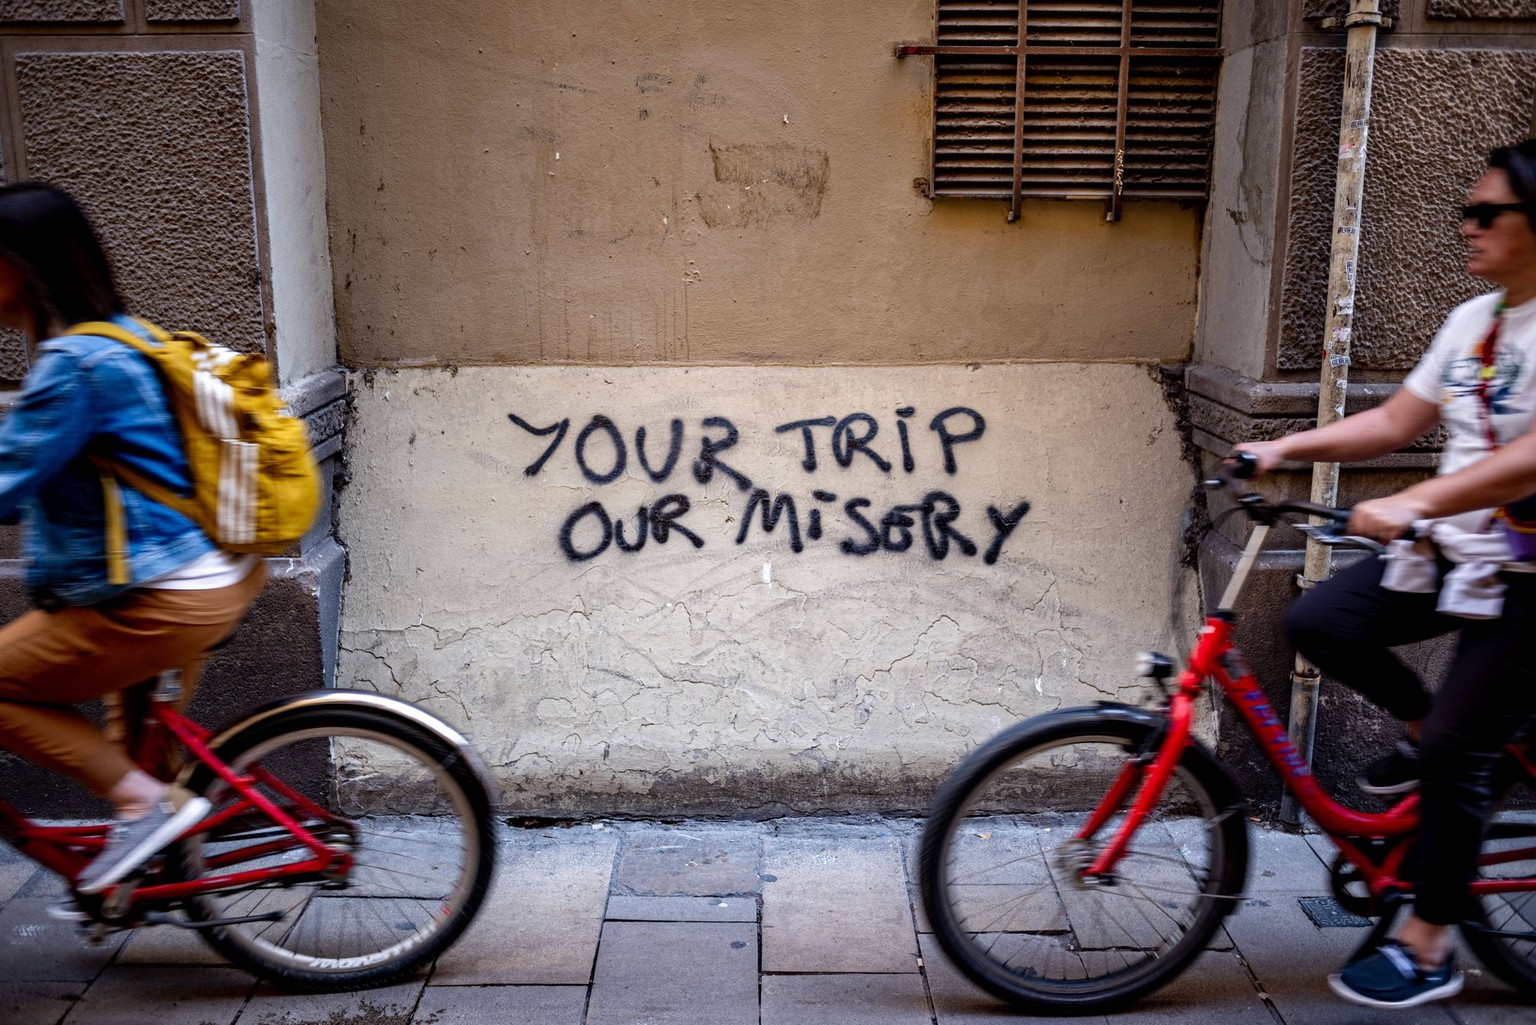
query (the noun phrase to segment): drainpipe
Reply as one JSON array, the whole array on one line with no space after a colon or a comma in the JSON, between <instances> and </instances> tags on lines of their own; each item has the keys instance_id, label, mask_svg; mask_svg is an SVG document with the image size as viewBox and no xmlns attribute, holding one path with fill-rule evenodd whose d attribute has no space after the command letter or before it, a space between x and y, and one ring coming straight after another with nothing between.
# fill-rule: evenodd
<instances>
[{"instance_id":1,"label":"drainpipe","mask_svg":"<svg viewBox=\"0 0 1536 1025\"><path fill-rule=\"evenodd\" d=\"M1381 14L1379 0L1353 0L1342 24L1347 29L1347 52L1340 131L1333 228L1317 419L1317 427L1326 426L1344 416L1355 298L1356 274L1376 35L1386 22ZM1289 721L1289 738L1310 767L1313 752L1321 672L1298 652L1293 669ZM1305 590L1327 578L1331 568L1331 550L1309 537L1299 585ZM1310 501L1331 506L1337 503L1339 463L1315 463L1313 472ZM1300 823L1299 807L1288 791L1281 802L1281 821L1293 825ZM1324 28L1339 24L1323 22Z\"/></svg>"}]
</instances>

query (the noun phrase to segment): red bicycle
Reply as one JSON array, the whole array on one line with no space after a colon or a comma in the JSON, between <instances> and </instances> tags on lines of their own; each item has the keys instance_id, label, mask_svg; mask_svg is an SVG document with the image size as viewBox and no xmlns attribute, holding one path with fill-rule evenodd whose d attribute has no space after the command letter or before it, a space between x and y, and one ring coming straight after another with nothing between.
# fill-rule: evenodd
<instances>
[{"instance_id":1,"label":"red bicycle","mask_svg":"<svg viewBox=\"0 0 1536 1025\"><path fill-rule=\"evenodd\" d=\"M489 776L477 754L457 731L409 704L375 694L331 690L273 702L214 735L176 711L180 683L166 673L146 697L149 714L132 752L143 767L156 766L177 743L188 755L177 781L212 801L211 813L135 873L98 896L74 895L84 925L95 939L117 930L164 924L194 930L224 958L260 976L297 989L352 989L389 983L417 970L452 944L476 916L491 881L496 851ZM42 825L0 800L0 836L19 851L70 881L102 850L108 826Z\"/></svg>"},{"instance_id":2,"label":"red bicycle","mask_svg":"<svg viewBox=\"0 0 1536 1025\"><path fill-rule=\"evenodd\" d=\"M973 982L1025 1010L1040 1013L1096 1013L1124 1005L1171 981L1196 957L1244 892L1248 863L1246 803L1227 771L1191 731L1196 701L1212 681L1225 693L1296 801L1339 849L1330 873L1333 894L1348 910L1381 917L1362 951L1387 934L1396 912L1413 892L1411 863L1418 829L1417 795L1410 794L1379 814L1351 810L1324 792L1232 642L1236 603L1271 528L1288 514L1322 517L1327 525L1294 524L1329 543L1380 548L1368 539L1341 537L1349 512L1302 502L1270 502L1256 494L1236 495L1255 525L1232 579L1170 691L1173 662L1153 652L1143 657L1139 672L1162 690L1162 705L1152 710L1108 703L1047 713L1018 724L977 749L951 774L937 794L922 836L918 866L924 907L942 949ZM1536 996L1536 758L1527 744L1511 745L1499 771L1497 807L1483 844L1478 878L1472 883L1480 914L1460 927L1471 949L1490 970L1528 996ZM1206 486L1234 486L1230 477Z\"/></svg>"}]
</instances>

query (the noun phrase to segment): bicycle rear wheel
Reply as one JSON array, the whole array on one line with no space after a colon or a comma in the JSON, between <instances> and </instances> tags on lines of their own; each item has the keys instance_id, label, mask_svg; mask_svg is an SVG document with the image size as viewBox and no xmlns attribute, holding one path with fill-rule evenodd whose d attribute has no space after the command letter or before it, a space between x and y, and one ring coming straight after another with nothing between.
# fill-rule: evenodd
<instances>
[{"instance_id":1,"label":"bicycle rear wheel","mask_svg":"<svg viewBox=\"0 0 1536 1025\"><path fill-rule=\"evenodd\" d=\"M1481 896L1478 921L1463 930L1469 946L1483 963L1498 976L1527 996L1536 996L1536 890L1529 889ZM1481 851L1478 877L1482 879L1536 879L1536 779L1511 759L1501 766L1499 785L1501 796L1490 819Z\"/></svg>"},{"instance_id":2,"label":"bicycle rear wheel","mask_svg":"<svg viewBox=\"0 0 1536 1025\"><path fill-rule=\"evenodd\" d=\"M226 959L264 977L299 988L348 989L388 984L426 964L459 936L478 912L494 871L495 841L491 802L472 753L416 723L372 709L335 706L284 710L230 736L214 752L237 772L266 780L258 790L329 845L346 849L353 859L351 869L335 878L308 878L202 896L187 902L188 917L201 922L253 918L201 929L202 936ZM183 842L170 856L184 879L191 879L302 862L312 855L263 814L252 812ZM219 809L230 803L231 791L204 771L201 789ZM275 847L254 858L250 852L264 843Z\"/></svg>"},{"instance_id":3,"label":"bicycle rear wheel","mask_svg":"<svg viewBox=\"0 0 1536 1025\"><path fill-rule=\"evenodd\" d=\"M1154 746L1160 720L1142 711L1118 706L1097 706L1042 715L1016 726L977 750L954 772L937 797L922 837L919 868L924 907L938 943L969 978L999 997L1033 1013L1096 1013L1123 1005L1171 980L1201 951L1242 892L1247 866L1247 836L1242 802L1229 778L1202 747L1190 747L1158 803L1134 837L1111 882L1085 883L1079 873L1115 833L1130 799L1092 837L1078 837L1079 829L1128 764Z\"/></svg>"}]
</instances>

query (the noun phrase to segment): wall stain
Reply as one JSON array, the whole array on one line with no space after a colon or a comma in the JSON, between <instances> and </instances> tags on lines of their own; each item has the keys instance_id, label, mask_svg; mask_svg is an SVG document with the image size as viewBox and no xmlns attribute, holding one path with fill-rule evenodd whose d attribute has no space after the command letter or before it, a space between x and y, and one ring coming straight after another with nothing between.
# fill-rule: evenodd
<instances>
[{"instance_id":1,"label":"wall stain","mask_svg":"<svg viewBox=\"0 0 1536 1025\"><path fill-rule=\"evenodd\" d=\"M781 143L749 143L709 146L715 181L697 196L701 217L708 228L761 226L781 219L809 221L817 217L830 178L830 159L827 151Z\"/></svg>"}]
</instances>

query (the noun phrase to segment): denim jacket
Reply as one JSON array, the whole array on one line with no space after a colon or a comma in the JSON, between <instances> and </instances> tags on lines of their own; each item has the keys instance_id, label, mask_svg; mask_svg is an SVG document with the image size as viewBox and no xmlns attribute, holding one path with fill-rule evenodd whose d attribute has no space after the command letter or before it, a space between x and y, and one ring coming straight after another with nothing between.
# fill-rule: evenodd
<instances>
[{"instance_id":1,"label":"denim jacket","mask_svg":"<svg viewBox=\"0 0 1536 1025\"><path fill-rule=\"evenodd\" d=\"M0 518L11 523L22 517L28 585L44 604L91 605L185 565L215 548L193 521L124 485L120 487L127 529L130 584L108 583L105 516L101 475L88 456L92 453L106 454L182 495L190 491L189 473L179 431L154 368L148 359L119 341L93 336L60 336L43 342L16 402L0 424ZM129 317L116 316L114 322L143 334Z\"/></svg>"}]
</instances>

